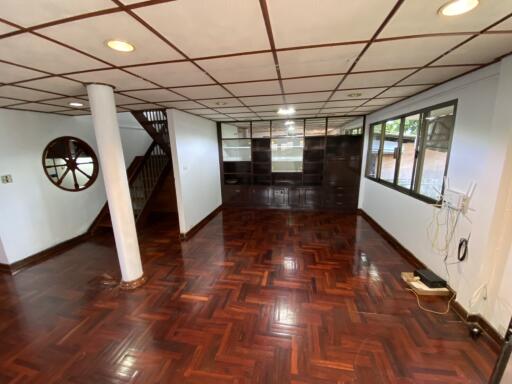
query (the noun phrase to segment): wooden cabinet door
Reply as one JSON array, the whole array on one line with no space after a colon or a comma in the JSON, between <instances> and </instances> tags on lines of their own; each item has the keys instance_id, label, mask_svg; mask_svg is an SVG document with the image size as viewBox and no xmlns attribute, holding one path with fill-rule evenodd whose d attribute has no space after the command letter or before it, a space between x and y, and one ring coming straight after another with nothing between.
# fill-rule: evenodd
<instances>
[{"instance_id":1,"label":"wooden cabinet door","mask_svg":"<svg viewBox=\"0 0 512 384\"><path fill-rule=\"evenodd\" d=\"M292 188L289 188L288 193L288 203L290 207L290 208L294 208L298 209L303 208L303 198L304 188L296 187Z\"/></svg>"},{"instance_id":2,"label":"wooden cabinet door","mask_svg":"<svg viewBox=\"0 0 512 384\"><path fill-rule=\"evenodd\" d=\"M288 207L288 188L282 187L273 187L272 190L271 199L272 197L271 206L274 207L279 208L283 208Z\"/></svg>"},{"instance_id":3,"label":"wooden cabinet door","mask_svg":"<svg viewBox=\"0 0 512 384\"><path fill-rule=\"evenodd\" d=\"M263 186L258 186L254 187L251 187L250 192L250 205L257 207L266 207L270 206L271 198L271 188Z\"/></svg>"},{"instance_id":4,"label":"wooden cabinet door","mask_svg":"<svg viewBox=\"0 0 512 384\"><path fill-rule=\"evenodd\" d=\"M247 190L247 186L224 186L223 193L223 203L229 206L241 206L246 205L248 201Z\"/></svg>"},{"instance_id":5,"label":"wooden cabinet door","mask_svg":"<svg viewBox=\"0 0 512 384\"><path fill-rule=\"evenodd\" d=\"M348 160L344 160L332 159L327 160L325 175L326 184L329 186L345 186L353 188L358 188L359 184L360 174L360 167L354 168L353 165L356 161L351 160L348 157Z\"/></svg>"},{"instance_id":6,"label":"wooden cabinet door","mask_svg":"<svg viewBox=\"0 0 512 384\"><path fill-rule=\"evenodd\" d=\"M323 207L324 193L323 188L319 187L309 187L307 188L303 188L303 204L304 208L313 209L319 209Z\"/></svg>"},{"instance_id":7,"label":"wooden cabinet door","mask_svg":"<svg viewBox=\"0 0 512 384\"><path fill-rule=\"evenodd\" d=\"M358 195L357 191L354 187L337 186L333 187L326 187L326 197L325 201L327 206L333 209L353 212L357 209Z\"/></svg>"}]
</instances>

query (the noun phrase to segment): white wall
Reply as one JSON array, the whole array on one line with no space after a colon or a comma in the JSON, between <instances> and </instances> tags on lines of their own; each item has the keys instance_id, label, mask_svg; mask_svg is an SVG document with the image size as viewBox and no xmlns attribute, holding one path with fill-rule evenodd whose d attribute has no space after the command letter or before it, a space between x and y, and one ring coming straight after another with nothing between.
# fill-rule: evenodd
<instances>
[{"instance_id":1,"label":"white wall","mask_svg":"<svg viewBox=\"0 0 512 384\"><path fill-rule=\"evenodd\" d=\"M368 140L368 128L371 123L458 98L458 106L448 172L451 187L455 189L465 191L473 179L478 185L471 203L472 212L468 214L469 221L463 218L454 237L457 244L460 237L467 237L471 231L469 257L464 263L449 266L449 276L445 269L442 256L434 251L427 233L427 228L432 219L432 215L435 208L425 203L370 180L362 177L359 206L365 211L420 260L435 272L448 280L451 287L457 291L457 301L471 313L482 313L487 290L491 277L489 246L495 220L497 197L501 187L500 181L504 171L503 166L507 148L507 142L510 126L495 121L495 109L498 85L504 79L500 77L501 67L498 63L430 90L424 93L374 113L367 117L367 127L365 141L365 160ZM492 315L487 318L500 332L504 332L503 323ZM455 261L455 248L450 251L450 261Z\"/></svg>"},{"instance_id":2,"label":"white wall","mask_svg":"<svg viewBox=\"0 0 512 384\"><path fill-rule=\"evenodd\" d=\"M486 262L480 270L480 279L487 284L487 300L482 304L481 312L484 317L492 319L501 333L505 331L512 315L512 268L512 113L510 101L512 97L512 55L502 61L496 103L494 110L493 126L504 127L503 133L489 138L500 149L506 147L505 151L501 150L493 152L487 164L489 168L497 167L502 168L500 186L497 196L493 198L495 202L493 220L491 226L491 233L486 251Z\"/></svg>"},{"instance_id":3,"label":"white wall","mask_svg":"<svg viewBox=\"0 0 512 384\"><path fill-rule=\"evenodd\" d=\"M131 113L126 112L124 113L118 113L118 123L121 130L121 137L126 166L128 167L136 156L144 155L146 150L148 149L152 142L152 138L142 127ZM93 129L92 117L89 115L75 117L77 123L81 125L86 129Z\"/></svg>"},{"instance_id":4,"label":"white wall","mask_svg":"<svg viewBox=\"0 0 512 384\"><path fill-rule=\"evenodd\" d=\"M179 221L181 233L186 233L213 211L220 206L222 202L220 180L220 173L217 132L216 123L212 121L173 109L167 110L172 153Z\"/></svg>"},{"instance_id":5,"label":"white wall","mask_svg":"<svg viewBox=\"0 0 512 384\"><path fill-rule=\"evenodd\" d=\"M0 237L0 264L8 264L8 261L7 256L4 249L3 244Z\"/></svg>"},{"instance_id":6,"label":"white wall","mask_svg":"<svg viewBox=\"0 0 512 384\"><path fill-rule=\"evenodd\" d=\"M86 141L96 152L96 144L90 116L70 117L39 113L0 109L0 175L11 174L13 178L13 183L0 185L0 234L8 262L12 263L86 232L106 200L101 171L95 183L88 189L78 192L70 192L59 189L48 180L42 168L42 153L47 144L52 140L61 136L74 136ZM123 143L127 143L125 156L128 165L134 155L143 155L151 140L145 131L130 126L126 129L121 129Z\"/></svg>"}]
</instances>

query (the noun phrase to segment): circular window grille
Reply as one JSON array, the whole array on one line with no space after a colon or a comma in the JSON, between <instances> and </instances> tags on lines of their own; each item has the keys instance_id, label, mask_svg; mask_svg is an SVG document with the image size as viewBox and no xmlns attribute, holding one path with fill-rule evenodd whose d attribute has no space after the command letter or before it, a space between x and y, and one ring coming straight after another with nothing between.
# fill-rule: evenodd
<instances>
[{"instance_id":1,"label":"circular window grille","mask_svg":"<svg viewBox=\"0 0 512 384\"><path fill-rule=\"evenodd\" d=\"M97 158L92 148L86 142L74 137L60 137L50 142L45 149L43 155L43 166L46 174L50 181L58 187L67 191L78 191L86 189L93 184L97 177L99 168Z\"/></svg>"}]
</instances>

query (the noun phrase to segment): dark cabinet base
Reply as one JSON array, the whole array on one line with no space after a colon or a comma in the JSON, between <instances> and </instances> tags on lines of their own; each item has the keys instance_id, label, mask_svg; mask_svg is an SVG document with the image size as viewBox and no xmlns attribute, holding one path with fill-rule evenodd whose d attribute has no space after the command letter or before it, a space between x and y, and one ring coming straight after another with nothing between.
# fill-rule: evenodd
<instances>
[{"instance_id":1,"label":"dark cabinet base","mask_svg":"<svg viewBox=\"0 0 512 384\"><path fill-rule=\"evenodd\" d=\"M363 139L362 135L354 135L326 136L304 137L303 163L303 172L272 172L272 156L271 139L252 139L252 155L251 162L239 162L235 164L228 162L220 163L223 174L223 184L222 189L224 205L234 207L269 208L307 210L334 210L354 213L357 209L360 176L361 170L361 158ZM221 135L219 127L219 140Z\"/></svg>"},{"instance_id":2,"label":"dark cabinet base","mask_svg":"<svg viewBox=\"0 0 512 384\"><path fill-rule=\"evenodd\" d=\"M316 187L294 186L262 186L240 185L229 186L225 185L223 188L223 202L225 206L236 207L266 208L289 209L307 209L316 210L323 209L336 210L348 212L353 212L357 210L358 197L358 193L357 189L346 187Z\"/></svg>"}]
</instances>

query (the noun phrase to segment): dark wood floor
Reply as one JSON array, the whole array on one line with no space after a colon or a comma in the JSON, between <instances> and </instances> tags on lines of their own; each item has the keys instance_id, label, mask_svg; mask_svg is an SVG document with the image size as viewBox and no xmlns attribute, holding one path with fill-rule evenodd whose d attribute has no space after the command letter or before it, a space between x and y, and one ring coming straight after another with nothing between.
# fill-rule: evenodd
<instances>
[{"instance_id":1,"label":"dark wood floor","mask_svg":"<svg viewBox=\"0 0 512 384\"><path fill-rule=\"evenodd\" d=\"M419 383L486 383L497 355L486 337L474 341L468 337L467 328L454 313L444 316L428 314L418 309L415 298L404 289L399 272L413 269L362 217L329 213L293 213L282 211L227 210L220 213L189 241L180 243L175 221L164 220L152 225L142 238L142 250L149 282L143 288L128 292L102 285L99 277L105 272L115 274L118 269L111 236L99 236L53 259L13 276L0 275L0 383ZM444 302L425 303L441 310Z\"/></svg>"}]
</instances>

